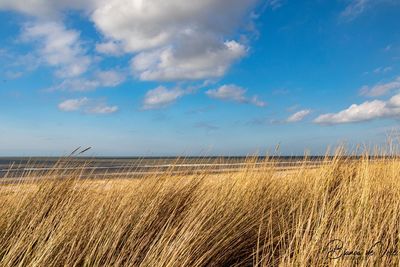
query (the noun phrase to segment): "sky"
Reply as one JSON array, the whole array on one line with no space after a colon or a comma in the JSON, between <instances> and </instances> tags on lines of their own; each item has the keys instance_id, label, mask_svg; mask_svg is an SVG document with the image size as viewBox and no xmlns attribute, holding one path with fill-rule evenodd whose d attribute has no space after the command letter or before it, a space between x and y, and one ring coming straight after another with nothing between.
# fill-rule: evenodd
<instances>
[{"instance_id":1,"label":"sky","mask_svg":"<svg viewBox=\"0 0 400 267\"><path fill-rule=\"evenodd\" d=\"M54 156L67 155L77 147L92 147L91 156L122 156L227 155L272 154L277 144L281 155L323 154L328 147L344 143L351 147L357 144L380 145L386 142L388 135L396 136L400 115L400 2L396 0L207 0L197 1L175 0L0 0L0 156Z\"/></svg>"}]
</instances>

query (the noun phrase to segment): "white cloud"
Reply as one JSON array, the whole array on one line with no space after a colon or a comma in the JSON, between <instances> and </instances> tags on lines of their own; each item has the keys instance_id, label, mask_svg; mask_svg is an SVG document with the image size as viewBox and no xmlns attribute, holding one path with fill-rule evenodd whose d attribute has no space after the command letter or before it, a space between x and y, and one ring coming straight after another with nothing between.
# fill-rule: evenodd
<instances>
[{"instance_id":1,"label":"white cloud","mask_svg":"<svg viewBox=\"0 0 400 267\"><path fill-rule=\"evenodd\" d=\"M59 84L48 89L45 91L58 91L56 90L63 91L73 91L82 92L95 90L98 86L99 85L98 81L89 79L80 78L76 78L74 79L67 79L63 81Z\"/></svg>"},{"instance_id":2,"label":"white cloud","mask_svg":"<svg viewBox=\"0 0 400 267\"><path fill-rule=\"evenodd\" d=\"M185 91L179 88L175 88L169 89L163 86L160 86L156 88L148 91L145 96L142 107L146 110L163 108L173 103L185 94Z\"/></svg>"},{"instance_id":3,"label":"white cloud","mask_svg":"<svg viewBox=\"0 0 400 267\"><path fill-rule=\"evenodd\" d=\"M245 97L246 89L240 87L235 85L224 85L216 89L209 90L205 93L210 97L225 100L230 100L238 102L245 102L247 98Z\"/></svg>"},{"instance_id":4,"label":"white cloud","mask_svg":"<svg viewBox=\"0 0 400 267\"><path fill-rule=\"evenodd\" d=\"M96 5L100 5L104 0L84 0L86 1L78 0L20 0L0 0L0 9L11 10L43 18L54 18L59 16L61 11L67 9L76 9L85 10L89 13Z\"/></svg>"},{"instance_id":5,"label":"white cloud","mask_svg":"<svg viewBox=\"0 0 400 267\"><path fill-rule=\"evenodd\" d=\"M126 78L124 74L113 70L109 70L107 71L99 71L95 73L93 78L80 78L66 79L58 85L52 87L47 91L54 91L58 90L65 91L78 91L83 92L88 91L92 91L98 88L105 87L115 87L124 82Z\"/></svg>"},{"instance_id":6,"label":"white cloud","mask_svg":"<svg viewBox=\"0 0 400 267\"><path fill-rule=\"evenodd\" d=\"M134 57L132 61L132 66L134 73L138 75L141 80L173 81L174 80L194 80L211 78L215 78L223 76L234 61L242 57L246 54L246 47L234 41L229 41L222 44L216 43L212 45L209 43L203 45L201 41L196 42L192 40L192 45L188 45L180 49L176 49L169 47L149 52L143 52Z\"/></svg>"},{"instance_id":7,"label":"white cloud","mask_svg":"<svg viewBox=\"0 0 400 267\"><path fill-rule=\"evenodd\" d=\"M116 106L108 106L103 103L101 103L94 106L88 107L85 112L89 114L109 114L114 113L118 111L118 107Z\"/></svg>"},{"instance_id":8,"label":"white cloud","mask_svg":"<svg viewBox=\"0 0 400 267\"><path fill-rule=\"evenodd\" d=\"M370 2L370 0L352 0L349 5L347 5L345 9L341 12L341 16L346 19L351 20L362 14L365 10Z\"/></svg>"},{"instance_id":9,"label":"white cloud","mask_svg":"<svg viewBox=\"0 0 400 267\"><path fill-rule=\"evenodd\" d=\"M266 2L266 6L272 9L273 10L279 9L279 8L283 6L284 2L283 0L267 0Z\"/></svg>"},{"instance_id":10,"label":"white cloud","mask_svg":"<svg viewBox=\"0 0 400 267\"><path fill-rule=\"evenodd\" d=\"M91 58L85 54L85 51L81 45L79 32L66 29L62 24L54 22L36 22L38 23L26 25L23 30L22 36L22 40L32 42L30 41L37 42L39 47L39 53L43 61L49 65L57 68L56 75L64 78L69 77L75 77L80 75L87 71L91 62Z\"/></svg>"},{"instance_id":11,"label":"white cloud","mask_svg":"<svg viewBox=\"0 0 400 267\"><path fill-rule=\"evenodd\" d=\"M81 111L84 113L89 114L109 114L114 113L118 111L118 107L116 106L108 106L102 101L94 100L88 99L90 98L82 97L84 98L74 99L69 99L62 102L58 105L59 110L66 112L70 112Z\"/></svg>"},{"instance_id":12,"label":"white cloud","mask_svg":"<svg viewBox=\"0 0 400 267\"><path fill-rule=\"evenodd\" d=\"M211 89L207 91L206 92L206 93L209 97L224 100L233 101L241 103L245 103L252 104L257 106L262 107L266 106L266 103L258 98L257 96L250 97L250 98L246 96L246 94L247 90L241 87L231 84L227 85L223 85L220 87L216 89Z\"/></svg>"},{"instance_id":13,"label":"white cloud","mask_svg":"<svg viewBox=\"0 0 400 267\"><path fill-rule=\"evenodd\" d=\"M99 84L99 86L106 87L114 87L124 82L125 80L125 75L122 73L113 70L110 70L106 71L98 71L95 75Z\"/></svg>"},{"instance_id":14,"label":"white cloud","mask_svg":"<svg viewBox=\"0 0 400 267\"><path fill-rule=\"evenodd\" d=\"M7 0L3 0L1 1L0 2L0 8L3 9L9 10L13 10L31 15L42 15L47 13L48 14L53 11L53 6L50 5L51 3L50 1L41 1L33 0L21 1ZM49 5L48 7L47 4L49 4Z\"/></svg>"},{"instance_id":15,"label":"white cloud","mask_svg":"<svg viewBox=\"0 0 400 267\"><path fill-rule=\"evenodd\" d=\"M23 74L23 72L19 71L6 71L5 74L5 78L13 80L16 79L20 78Z\"/></svg>"},{"instance_id":16,"label":"white cloud","mask_svg":"<svg viewBox=\"0 0 400 267\"><path fill-rule=\"evenodd\" d=\"M89 99L85 97L84 98L76 99L69 99L62 102L58 105L59 110L67 112L76 111L80 110L81 108L89 102Z\"/></svg>"},{"instance_id":17,"label":"white cloud","mask_svg":"<svg viewBox=\"0 0 400 267\"><path fill-rule=\"evenodd\" d=\"M232 39L239 29L248 29L252 19L251 12L260 0L204 0L200 1L172 0L165 1L159 0L90 0L86 1L70 0L60 0L56 1L46 0L0 0L0 9L12 10L36 16L41 21L57 18L62 18L61 13L67 10L79 10L89 18L103 35L103 42L96 44L96 51L108 55L120 55L124 53L134 54L132 65L134 73L142 80L170 81L175 80L194 80L220 77L224 75L232 64L244 56L248 49L245 43L246 38L241 38L241 42ZM59 68L58 75L63 76L78 76L86 71L90 63L90 58L85 56L79 41L79 34L75 31L66 29L61 24L53 23L41 23L26 28L27 35L42 42L42 50L43 56L48 64ZM276 8L281 4L279 0L269 0L270 6ZM53 49L55 44L58 49Z\"/></svg>"},{"instance_id":18,"label":"white cloud","mask_svg":"<svg viewBox=\"0 0 400 267\"><path fill-rule=\"evenodd\" d=\"M0 9L11 10L31 15L44 19L57 17L62 11L71 10L79 10L84 11L109 40L118 40L123 42L126 50L136 52L152 48L160 47L171 43L180 35L191 31L201 34L205 33L220 36L232 33L236 28L242 24L244 16L248 15L258 0L204 0L200 1L172 0L165 1L159 0L83 0L0 0ZM278 4L280 0L269 0L274 7Z\"/></svg>"},{"instance_id":19,"label":"white cloud","mask_svg":"<svg viewBox=\"0 0 400 267\"><path fill-rule=\"evenodd\" d=\"M253 96L245 102L260 107L264 107L268 104L267 103L260 99L259 98L259 97L255 95L256 96Z\"/></svg>"},{"instance_id":20,"label":"white cloud","mask_svg":"<svg viewBox=\"0 0 400 267\"><path fill-rule=\"evenodd\" d=\"M381 83L377 84L372 87L367 86L363 86L360 90L360 94L363 95L372 97L376 96L380 96L385 94L391 91L398 90L400 90L400 76L398 77L392 81L387 83Z\"/></svg>"},{"instance_id":21,"label":"white cloud","mask_svg":"<svg viewBox=\"0 0 400 267\"><path fill-rule=\"evenodd\" d=\"M400 93L391 98L387 101L375 100L371 101L367 101L361 104L353 104L348 108L337 113L330 113L321 115L314 120L315 123L322 124L334 124L349 123L367 121L380 118L388 118L400 116Z\"/></svg>"},{"instance_id":22,"label":"white cloud","mask_svg":"<svg viewBox=\"0 0 400 267\"><path fill-rule=\"evenodd\" d=\"M137 53L132 60L132 69L136 76L143 80L169 81L178 80L195 80L219 77L223 76L233 63L244 56L247 51L247 46L234 40L230 40L227 36L231 36L239 28L244 26L245 20L249 20L250 12L258 0L204 0L200 1L172 0L167 1L155 0L139 1L113 0L104 5L100 6L93 12L92 19L98 28L104 35L107 40L116 41L123 46L125 52Z\"/></svg>"},{"instance_id":23,"label":"white cloud","mask_svg":"<svg viewBox=\"0 0 400 267\"><path fill-rule=\"evenodd\" d=\"M200 35L224 36L233 32L242 22L243 18L257 2L256 0L208 0L198 1L176 0L163 1L159 0L148 0L144 1L138 0L133 1L121 0L111 0L105 5L99 5L93 13L92 18L99 29L103 32L105 36L111 39L120 41L124 44L125 50L132 52L137 52L153 48L157 48L169 45L179 39L184 39L193 37Z\"/></svg>"},{"instance_id":24,"label":"white cloud","mask_svg":"<svg viewBox=\"0 0 400 267\"><path fill-rule=\"evenodd\" d=\"M40 59L38 56L31 52L27 53L29 54L23 54L21 55L17 54L11 53L7 54L12 56L11 57L12 62L10 63L10 67L15 68L22 70L24 73L33 71L37 69L40 65L41 64Z\"/></svg>"},{"instance_id":25,"label":"white cloud","mask_svg":"<svg viewBox=\"0 0 400 267\"><path fill-rule=\"evenodd\" d=\"M21 78L23 76L37 69L40 65L40 61L37 56L36 56L31 52L24 54L19 54L12 50L8 49L0 49L0 59L1 63L0 70L0 76L4 78L12 80Z\"/></svg>"},{"instance_id":26,"label":"white cloud","mask_svg":"<svg viewBox=\"0 0 400 267\"><path fill-rule=\"evenodd\" d=\"M301 110L293 114L287 118L286 122L298 122L303 120L306 116L310 114L311 110L307 109L303 110Z\"/></svg>"},{"instance_id":27,"label":"white cloud","mask_svg":"<svg viewBox=\"0 0 400 267\"><path fill-rule=\"evenodd\" d=\"M389 100L388 102L389 106L394 107L400 107L400 94L399 94L392 96Z\"/></svg>"},{"instance_id":28,"label":"white cloud","mask_svg":"<svg viewBox=\"0 0 400 267\"><path fill-rule=\"evenodd\" d=\"M394 69L390 66L386 66L388 67L380 67L376 68L373 72L376 74L386 73Z\"/></svg>"},{"instance_id":29,"label":"white cloud","mask_svg":"<svg viewBox=\"0 0 400 267\"><path fill-rule=\"evenodd\" d=\"M107 42L101 43L97 43L95 49L96 47L96 51L103 54L115 56L119 56L123 54L123 51L120 44L114 41L109 41Z\"/></svg>"},{"instance_id":30,"label":"white cloud","mask_svg":"<svg viewBox=\"0 0 400 267\"><path fill-rule=\"evenodd\" d=\"M340 13L340 17L345 20L350 21L355 19L361 15L368 10L379 4L387 4L398 5L400 1L394 0L350 0L349 3L344 10Z\"/></svg>"}]
</instances>

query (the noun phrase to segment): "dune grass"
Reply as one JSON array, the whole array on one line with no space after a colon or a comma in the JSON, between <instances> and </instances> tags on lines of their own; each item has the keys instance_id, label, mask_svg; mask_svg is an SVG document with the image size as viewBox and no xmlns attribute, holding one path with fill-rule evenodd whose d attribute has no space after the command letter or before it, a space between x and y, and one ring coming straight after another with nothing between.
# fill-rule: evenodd
<instances>
[{"instance_id":1,"label":"dune grass","mask_svg":"<svg viewBox=\"0 0 400 267\"><path fill-rule=\"evenodd\" d=\"M400 161L395 156L371 160L367 157L352 160L341 157L339 151L338 156L313 169L302 166L290 171L278 171L266 164L261 172L250 161L240 172L216 174L207 172L177 176L168 172L138 179L81 180L78 172L72 172L64 179L42 179L32 183L13 184L0 186L0 266L7 266L332 266L376 266L399 265L400 193Z\"/></svg>"}]
</instances>

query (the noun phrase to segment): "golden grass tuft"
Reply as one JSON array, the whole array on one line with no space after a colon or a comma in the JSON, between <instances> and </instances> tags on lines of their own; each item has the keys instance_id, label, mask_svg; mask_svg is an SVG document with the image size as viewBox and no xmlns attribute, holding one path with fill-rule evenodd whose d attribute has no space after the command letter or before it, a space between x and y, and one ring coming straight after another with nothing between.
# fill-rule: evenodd
<instances>
[{"instance_id":1,"label":"golden grass tuft","mask_svg":"<svg viewBox=\"0 0 400 267\"><path fill-rule=\"evenodd\" d=\"M354 160L338 156L313 169L309 169L304 166L288 171L278 171L266 164L262 171L255 169L251 162L239 172L218 174L206 172L190 175L177 176L170 173L132 179L88 180L79 179L79 173L70 173L67 179L44 179L31 183L0 185L0 266L327 266L378 265L385 266L398 265L400 257L397 253L400 247L400 161L395 157L388 157L371 160L365 157Z\"/></svg>"}]
</instances>

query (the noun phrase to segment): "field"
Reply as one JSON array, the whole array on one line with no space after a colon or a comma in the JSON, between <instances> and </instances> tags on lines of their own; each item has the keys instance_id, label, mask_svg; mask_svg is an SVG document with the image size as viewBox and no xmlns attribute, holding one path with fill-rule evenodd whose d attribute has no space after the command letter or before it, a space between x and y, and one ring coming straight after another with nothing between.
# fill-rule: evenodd
<instances>
[{"instance_id":1,"label":"field","mask_svg":"<svg viewBox=\"0 0 400 267\"><path fill-rule=\"evenodd\" d=\"M344 157L344 150L339 150L334 158L328 158L316 168L308 168L306 163L288 171L274 169L274 158L267 158L264 165L256 167L252 158L237 172L213 173L206 171L191 174L175 175L171 169L162 173L133 178L116 176L112 179L80 179L79 170L69 172L66 178L56 179L57 171L49 170L33 181L13 183L0 185L0 266L332 266L390 266L399 264L400 234L400 160L395 156L372 158L365 156L356 159Z\"/></svg>"}]
</instances>

